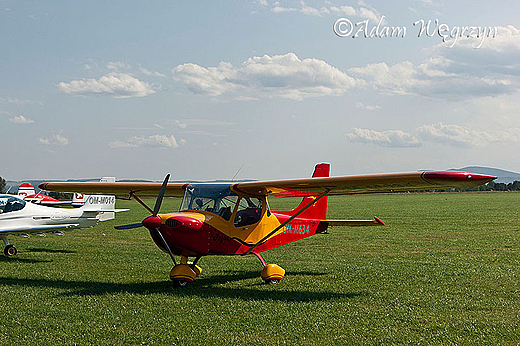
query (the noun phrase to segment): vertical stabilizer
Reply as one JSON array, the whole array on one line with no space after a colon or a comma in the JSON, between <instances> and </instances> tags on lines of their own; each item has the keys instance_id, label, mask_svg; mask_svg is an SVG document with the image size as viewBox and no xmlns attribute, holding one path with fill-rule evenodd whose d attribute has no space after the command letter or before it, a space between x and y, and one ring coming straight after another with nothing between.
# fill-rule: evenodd
<instances>
[{"instance_id":1,"label":"vertical stabilizer","mask_svg":"<svg viewBox=\"0 0 520 346\"><path fill-rule=\"evenodd\" d=\"M327 201L328 197L324 196L318 201L301 214L299 217L313 219L318 219L325 220L327 212ZM318 163L315 167L312 177L314 178L319 177L330 177L330 163ZM302 201L298 207L291 211L291 214L293 214L305 207L310 203L317 199L316 197L304 197Z\"/></svg>"},{"instance_id":2,"label":"vertical stabilizer","mask_svg":"<svg viewBox=\"0 0 520 346\"><path fill-rule=\"evenodd\" d=\"M25 199L27 196L31 196L36 194L34 187L29 183L22 183L19 187L18 192L18 196Z\"/></svg>"}]
</instances>

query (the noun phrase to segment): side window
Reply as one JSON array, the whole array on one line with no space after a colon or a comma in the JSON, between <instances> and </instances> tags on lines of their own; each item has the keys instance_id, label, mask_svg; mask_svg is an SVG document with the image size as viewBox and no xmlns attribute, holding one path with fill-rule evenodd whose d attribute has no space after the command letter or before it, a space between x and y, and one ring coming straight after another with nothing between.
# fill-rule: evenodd
<instances>
[{"instance_id":1,"label":"side window","mask_svg":"<svg viewBox=\"0 0 520 346\"><path fill-rule=\"evenodd\" d=\"M239 200L239 202L234 222L235 227L240 227L254 224L258 222L261 218L262 206L262 200L257 198L252 198L244 197Z\"/></svg>"},{"instance_id":2,"label":"side window","mask_svg":"<svg viewBox=\"0 0 520 346\"><path fill-rule=\"evenodd\" d=\"M218 212L216 209L215 212L216 214L229 221L233 212L234 209L237 202L238 196L226 196L218 201Z\"/></svg>"}]
</instances>

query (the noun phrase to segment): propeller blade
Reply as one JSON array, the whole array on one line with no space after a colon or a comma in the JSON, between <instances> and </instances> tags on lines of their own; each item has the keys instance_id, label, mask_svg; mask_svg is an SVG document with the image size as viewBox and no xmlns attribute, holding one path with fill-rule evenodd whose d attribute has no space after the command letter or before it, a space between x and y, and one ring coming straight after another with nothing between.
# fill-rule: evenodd
<instances>
[{"instance_id":1,"label":"propeller blade","mask_svg":"<svg viewBox=\"0 0 520 346\"><path fill-rule=\"evenodd\" d=\"M158 213L160 209L162 202L166 189L170 175L171 174L167 174L164 180L157 198L156 201L153 212L153 216L157 216Z\"/></svg>"},{"instance_id":2,"label":"propeller blade","mask_svg":"<svg viewBox=\"0 0 520 346\"><path fill-rule=\"evenodd\" d=\"M176 264L176 262L172 252L168 244L160 231L158 227L156 227L155 230L157 234L158 234L162 241L162 242L171 258L175 266Z\"/></svg>"},{"instance_id":3,"label":"propeller blade","mask_svg":"<svg viewBox=\"0 0 520 346\"><path fill-rule=\"evenodd\" d=\"M113 227L118 230L125 229L131 229L141 227L144 225L141 223L134 223L136 224L132 224L117 226Z\"/></svg>"}]
</instances>

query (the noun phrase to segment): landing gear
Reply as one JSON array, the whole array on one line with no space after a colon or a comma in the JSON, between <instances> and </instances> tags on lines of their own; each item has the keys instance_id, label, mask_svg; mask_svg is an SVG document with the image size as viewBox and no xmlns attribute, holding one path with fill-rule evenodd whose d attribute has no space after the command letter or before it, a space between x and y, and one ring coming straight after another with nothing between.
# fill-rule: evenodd
<instances>
[{"instance_id":1,"label":"landing gear","mask_svg":"<svg viewBox=\"0 0 520 346\"><path fill-rule=\"evenodd\" d=\"M10 244L6 246L4 250L4 254L7 256L13 256L17 254L17 250L15 246L11 244Z\"/></svg>"},{"instance_id":2,"label":"landing gear","mask_svg":"<svg viewBox=\"0 0 520 346\"><path fill-rule=\"evenodd\" d=\"M13 256L17 254L17 250L15 246L9 243L9 242L6 236L2 236L0 239L3 240L4 244L5 244L4 253L7 256Z\"/></svg>"},{"instance_id":3,"label":"landing gear","mask_svg":"<svg viewBox=\"0 0 520 346\"><path fill-rule=\"evenodd\" d=\"M175 265L172 269L170 273L170 278L174 283L175 287L185 287L190 283L195 280L195 278L201 274L202 270L199 266L195 265L200 258L201 257L197 257L193 263L188 263L188 257L183 255L181 258L181 263Z\"/></svg>"},{"instance_id":4,"label":"landing gear","mask_svg":"<svg viewBox=\"0 0 520 346\"><path fill-rule=\"evenodd\" d=\"M260 254L256 253L257 252L252 252L261 262L264 266L264 267L261 273L261 277L263 281L267 284L275 284L279 283L282 278L283 278L285 274L285 270L276 264L267 264Z\"/></svg>"}]
</instances>

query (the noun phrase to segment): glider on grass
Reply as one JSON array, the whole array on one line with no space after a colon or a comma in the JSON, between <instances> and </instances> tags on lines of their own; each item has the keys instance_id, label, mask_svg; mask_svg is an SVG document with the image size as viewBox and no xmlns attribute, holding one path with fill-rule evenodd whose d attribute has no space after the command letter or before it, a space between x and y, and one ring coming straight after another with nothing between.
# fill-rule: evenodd
<instances>
[{"instance_id":1,"label":"glider on grass","mask_svg":"<svg viewBox=\"0 0 520 346\"><path fill-rule=\"evenodd\" d=\"M311 178L287 180L261 181L233 183L168 183L169 173L162 183L140 183L52 182L40 184L40 188L45 190L67 192L104 193L114 195L120 198L133 198L152 214L139 223L116 227L116 229L129 229L143 226L149 230L152 238L159 248L170 255L174 265L169 276L177 286L184 286L193 281L201 272L198 262L201 257L209 255L255 255L264 266L260 277L267 283L277 283L285 274L285 270L275 264L267 264L259 253L325 231L330 226L376 226L384 224L377 217L372 220L326 220L327 196L340 195L474 187L493 180L492 176L461 172L423 172L329 177L330 163L321 163L316 166ZM284 197L303 197L302 201L293 211L275 211L270 209L267 200L267 196ZM179 212L159 213L164 196L183 198ZM144 203L140 197L157 196L153 210ZM175 259L175 255L180 256L180 264ZM193 263L188 261L188 257L194 257Z\"/></svg>"}]
</instances>

